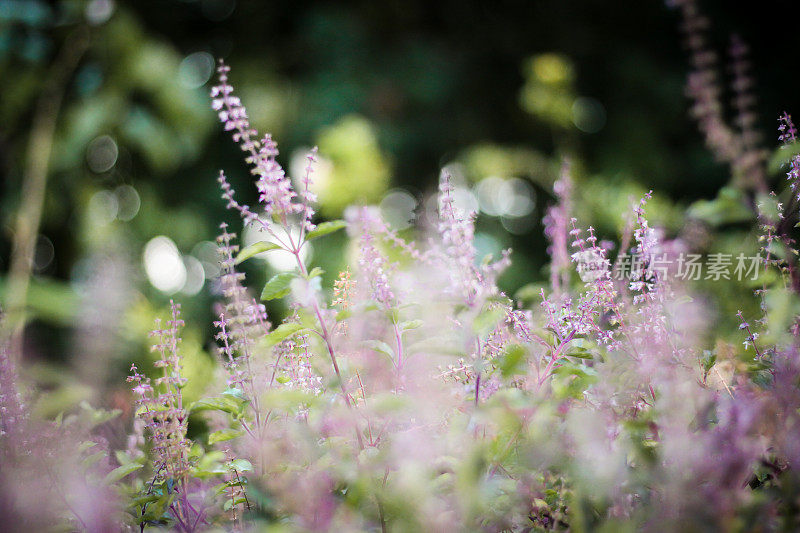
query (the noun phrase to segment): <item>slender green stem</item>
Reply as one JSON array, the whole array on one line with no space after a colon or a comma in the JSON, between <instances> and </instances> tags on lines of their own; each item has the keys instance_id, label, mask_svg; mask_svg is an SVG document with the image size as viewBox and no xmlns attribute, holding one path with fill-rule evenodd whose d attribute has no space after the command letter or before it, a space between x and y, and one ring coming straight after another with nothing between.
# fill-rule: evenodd
<instances>
[{"instance_id":1,"label":"slender green stem","mask_svg":"<svg viewBox=\"0 0 800 533\"><path fill-rule=\"evenodd\" d=\"M346 384L339 367L332 341L332 337L322 314L322 311L316 298L312 298L312 307L320 325L323 340L330 357L335 373L339 382L343 397L347 407L352 411L354 408L350 399ZM292 251L302 275L307 276L308 272L303 262L300 257L300 246L295 246L292 241ZM356 425L356 435L360 449L364 450L364 443L360 432ZM291 242L291 234L289 237Z\"/></svg>"},{"instance_id":2,"label":"slender green stem","mask_svg":"<svg viewBox=\"0 0 800 533\"><path fill-rule=\"evenodd\" d=\"M12 330L12 357L20 358L25 317L25 309L33 262L36 240L41 224L49 167L57 121L62 104L65 88L72 74L89 45L89 31L82 25L68 36L49 72L46 83L39 97L33 118L27 152L27 160L23 175L21 199L15 223L14 242L5 300Z\"/></svg>"}]
</instances>

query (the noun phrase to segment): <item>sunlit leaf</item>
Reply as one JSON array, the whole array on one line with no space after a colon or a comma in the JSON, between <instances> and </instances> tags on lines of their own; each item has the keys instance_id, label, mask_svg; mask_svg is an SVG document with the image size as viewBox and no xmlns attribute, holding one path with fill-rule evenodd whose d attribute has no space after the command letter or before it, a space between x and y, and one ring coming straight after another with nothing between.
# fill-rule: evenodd
<instances>
[{"instance_id":1,"label":"sunlit leaf","mask_svg":"<svg viewBox=\"0 0 800 533\"><path fill-rule=\"evenodd\" d=\"M275 243L267 241L260 241L244 248L237 254L235 261L236 265L258 254L265 252L282 248L281 246Z\"/></svg>"},{"instance_id":2,"label":"sunlit leaf","mask_svg":"<svg viewBox=\"0 0 800 533\"><path fill-rule=\"evenodd\" d=\"M188 408L191 413L203 411L214 410L225 412L232 414L240 414L242 411L244 406L247 402L228 396L221 397L203 398L195 402Z\"/></svg>"},{"instance_id":3,"label":"sunlit leaf","mask_svg":"<svg viewBox=\"0 0 800 533\"><path fill-rule=\"evenodd\" d=\"M229 468L235 470L239 472L252 471L253 467L249 460L243 459L236 459L228 463Z\"/></svg>"},{"instance_id":4,"label":"sunlit leaf","mask_svg":"<svg viewBox=\"0 0 800 533\"><path fill-rule=\"evenodd\" d=\"M264 287L261 294L261 300L266 301L284 297L289 294L291 281L295 278L296 274L289 272L284 272L276 275L271 278Z\"/></svg>"},{"instance_id":5,"label":"sunlit leaf","mask_svg":"<svg viewBox=\"0 0 800 533\"><path fill-rule=\"evenodd\" d=\"M290 336L304 329L304 326L295 322L288 322L280 325L267 335L264 338L264 342L268 347L276 345Z\"/></svg>"},{"instance_id":6,"label":"sunlit leaf","mask_svg":"<svg viewBox=\"0 0 800 533\"><path fill-rule=\"evenodd\" d=\"M322 222L312 231L306 235L306 241L310 241L334 232L347 226L347 223L343 220L333 220L335 221Z\"/></svg>"},{"instance_id":7,"label":"sunlit leaf","mask_svg":"<svg viewBox=\"0 0 800 533\"><path fill-rule=\"evenodd\" d=\"M208 444L212 445L216 443L235 439L241 436L243 432L239 430L229 429L224 429L213 432L209 435L208 440Z\"/></svg>"}]
</instances>

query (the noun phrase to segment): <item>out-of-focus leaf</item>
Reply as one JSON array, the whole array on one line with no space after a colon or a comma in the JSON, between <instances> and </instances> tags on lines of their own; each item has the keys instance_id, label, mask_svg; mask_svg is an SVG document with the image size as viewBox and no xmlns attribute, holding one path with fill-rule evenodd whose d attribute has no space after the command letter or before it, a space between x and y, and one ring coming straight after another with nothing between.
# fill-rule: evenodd
<instances>
[{"instance_id":1,"label":"out-of-focus leaf","mask_svg":"<svg viewBox=\"0 0 800 533\"><path fill-rule=\"evenodd\" d=\"M394 361L395 355L393 349L384 342L377 340L365 340L362 344L367 347L374 351L378 352L387 356L390 360Z\"/></svg>"},{"instance_id":2,"label":"out-of-focus leaf","mask_svg":"<svg viewBox=\"0 0 800 533\"><path fill-rule=\"evenodd\" d=\"M524 373L524 370L520 369L525 358L525 349L521 346L517 344L511 344L505 348L499 359L498 367L501 371L501 375L506 378L512 375Z\"/></svg>"},{"instance_id":3,"label":"out-of-focus leaf","mask_svg":"<svg viewBox=\"0 0 800 533\"><path fill-rule=\"evenodd\" d=\"M401 331L406 331L416 329L422 327L425 323L421 320L412 320L401 322L399 325Z\"/></svg>"},{"instance_id":4,"label":"out-of-focus leaf","mask_svg":"<svg viewBox=\"0 0 800 533\"><path fill-rule=\"evenodd\" d=\"M80 463L87 469L93 465L98 463L101 460L105 459L107 457L107 453L103 450L104 451L99 451L89 455L84 458Z\"/></svg>"},{"instance_id":5,"label":"out-of-focus leaf","mask_svg":"<svg viewBox=\"0 0 800 533\"><path fill-rule=\"evenodd\" d=\"M582 399L586 390L597 381L596 371L591 368L578 364L572 364L566 363L553 372L552 388L556 396L560 398L569 398Z\"/></svg>"},{"instance_id":6,"label":"out-of-focus leaf","mask_svg":"<svg viewBox=\"0 0 800 533\"><path fill-rule=\"evenodd\" d=\"M229 396L224 396L222 397L203 398L195 402L190 406L189 411L193 413L202 411L215 410L237 415L241 413L247 402L236 399Z\"/></svg>"},{"instance_id":7,"label":"out-of-focus leaf","mask_svg":"<svg viewBox=\"0 0 800 533\"><path fill-rule=\"evenodd\" d=\"M233 397L243 401L247 401L247 398L242 390L234 387L235 388L229 388L225 390L222 394L224 395Z\"/></svg>"},{"instance_id":8,"label":"out-of-focus leaf","mask_svg":"<svg viewBox=\"0 0 800 533\"><path fill-rule=\"evenodd\" d=\"M111 484L140 469L144 466L139 463L129 463L120 466L116 468L107 474L105 478L105 484Z\"/></svg>"},{"instance_id":9,"label":"out-of-focus leaf","mask_svg":"<svg viewBox=\"0 0 800 533\"><path fill-rule=\"evenodd\" d=\"M583 359L593 359L593 354L584 348L575 346L569 349L565 355L567 357L573 357Z\"/></svg>"},{"instance_id":10,"label":"out-of-focus leaf","mask_svg":"<svg viewBox=\"0 0 800 533\"><path fill-rule=\"evenodd\" d=\"M28 309L36 316L51 323L62 325L73 325L77 312L81 308L78 295L69 284L46 279L33 278L30 283L27 298ZM0 284L0 296L4 297L7 289L7 282L4 278Z\"/></svg>"},{"instance_id":11,"label":"out-of-focus leaf","mask_svg":"<svg viewBox=\"0 0 800 533\"><path fill-rule=\"evenodd\" d=\"M713 200L700 200L692 204L687 211L687 215L692 218L702 220L713 226L720 226L726 224L752 221L754 217L753 211L746 205L746 201L742 192L737 189L725 187L719 191L718 197Z\"/></svg>"},{"instance_id":12,"label":"out-of-focus leaf","mask_svg":"<svg viewBox=\"0 0 800 533\"><path fill-rule=\"evenodd\" d=\"M317 397L313 395L296 389L282 388L274 388L264 393L260 398L261 406L268 409L274 409L290 411L296 411L299 407L312 404L316 401Z\"/></svg>"},{"instance_id":13,"label":"out-of-focus leaf","mask_svg":"<svg viewBox=\"0 0 800 533\"><path fill-rule=\"evenodd\" d=\"M247 500L243 497L238 497L234 499L229 499L224 503L223 510L228 511L232 508L237 505L242 505L246 504Z\"/></svg>"},{"instance_id":14,"label":"out-of-focus leaf","mask_svg":"<svg viewBox=\"0 0 800 533\"><path fill-rule=\"evenodd\" d=\"M323 275L325 272L322 268L318 267L314 267L308 274L307 278L310 279Z\"/></svg>"},{"instance_id":15,"label":"out-of-focus leaf","mask_svg":"<svg viewBox=\"0 0 800 533\"><path fill-rule=\"evenodd\" d=\"M482 337L492 331L498 325L505 315L505 310L500 307L492 307L483 310L475 319L473 323L473 331L478 335Z\"/></svg>"},{"instance_id":16,"label":"out-of-focus leaf","mask_svg":"<svg viewBox=\"0 0 800 533\"><path fill-rule=\"evenodd\" d=\"M704 373L706 376L716 362L717 354L710 350L704 350L702 355L700 358L700 363L704 371Z\"/></svg>"},{"instance_id":17,"label":"out-of-focus leaf","mask_svg":"<svg viewBox=\"0 0 800 533\"><path fill-rule=\"evenodd\" d=\"M82 411L82 415L88 419L87 421L90 427L92 428L114 419L118 417L122 411L118 409L112 410L107 410L100 408L94 408L86 401L82 401L79 405Z\"/></svg>"},{"instance_id":18,"label":"out-of-focus leaf","mask_svg":"<svg viewBox=\"0 0 800 533\"><path fill-rule=\"evenodd\" d=\"M249 461L245 459L236 459L229 462L227 466L231 469L235 470L239 472L252 471L253 467Z\"/></svg>"},{"instance_id":19,"label":"out-of-focus leaf","mask_svg":"<svg viewBox=\"0 0 800 533\"><path fill-rule=\"evenodd\" d=\"M376 126L368 119L359 115L346 115L320 132L316 143L319 147L319 151L332 163L332 174L329 179L318 183L318 195L320 212L325 216L338 217L348 205L378 203L386 191L391 178L391 163L382 150Z\"/></svg>"},{"instance_id":20,"label":"out-of-focus leaf","mask_svg":"<svg viewBox=\"0 0 800 533\"><path fill-rule=\"evenodd\" d=\"M243 432L239 430L229 429L224 429L213 432L209 435L208 440L208 444L212 445L216 443L235 439L241 436Z\"/></svg>"}]
</instances>

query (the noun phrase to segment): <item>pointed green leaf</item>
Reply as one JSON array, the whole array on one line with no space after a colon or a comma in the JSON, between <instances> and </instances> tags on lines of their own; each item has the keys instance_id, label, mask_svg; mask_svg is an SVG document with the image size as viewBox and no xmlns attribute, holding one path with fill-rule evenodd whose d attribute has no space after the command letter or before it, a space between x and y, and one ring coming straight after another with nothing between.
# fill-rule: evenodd
<instances>
[{"instance_id":1,"label":"pointed green leaf","mask_svg":"<svg viewBox=\"0 0 800 533\"><path fill-rule=\"evenodd\" d=\"M253 470L253 466L248 460L244 459L236 459L228 463L229 468L238 471L238 472L251 471Z\"/></svg>"},{"instance_id":2,"label":"pointed green leaf","mask_svg":"<svg viewBox=\"0 0 800 533\"><path fill-rule=\"evenodd\" d=\"M267 241L260 241L244 248L237 254L235 261L237 265L250 258L260 253L268 251L282 248L279 244Z\"/></svg>"},{"instance_id":3,"label":"pointed green leaf","mask_svg":"<svg viewBox=\"0 0 800 533\"><path fill-rule=\"evenodd\" d=\"M377 340L368 340L361 343L365 346L375 351L383 354L389 356L390 360L394 361L394 352L392 348L385 343L381 341Z\"/></svg>"},{"instance_id":4,"label":"pointed green leaf","mask_svg":"<svg viewBox=\"0 0 800 533\"><path fill-rule=\"evenodd\" d=\"M97 445L98 444L92 441L82 441L78 446L78 450L81 454L82 453Z\"/></svg>"},{"instance_id":5,"label":"pointed green leaf","mask_svg":"<svg viewBox=\"0 0 800 533\"><path fill-rule=\"evenodd\" d=\"M131 503L135 506L141 506L158 500L161 496L160 494L153 492L154 493L140 495L134 498Z\"/></svg>"},{"instance_id":6,"label":"pointed green leaf","mask_svg":"<svg viewBox=\"0 0 800 533\"><path fill-rule=\"evenodd\" d=\"M584 348L580 347L571 347L565 355L569 357L574 357L582 359L593 359L593 354Z\"/></svg>"},{"instance_id":7,"label":"pointed green leaf","mask_svg":"<svg viewBox=\"0 0 800 533\"><path fill-rule=\"evenodd\" d=\"M81 463L85 468L88 468L102 460L107 458L107 453L104 451L99 451L89 455L82 460Z\"/></svg>"},{"instance_id":8,"label":"pointed green leaf","mask_svg":"<svg viewBox=\"0 0 800 533\"><path fill-rule=\"evenodd\" d=\"M713 367L715 365L717 356L713 351L708 350L704 350L702 355L700 358L700 363L704 371L704 373L707 377L707 375Z\"/></svg>"},{"instance_id":9,"label":"pointed green leaf","mask_svg":"<svg viewBox=\"0 0 800 533\"><path fill-rule=\"evenodd\" d=\"M290 284L296 275L291 272L283 272L272 277L263 288L261 295L261 300L270 300L284 297L290 293Z\"/></svg>"},{"instance_id":10,"label":"pointed green leaf","mask_svg":"<svg viewBox=\"0 0 800 533\"><path fill-rule=\"evenodd\" d=\"M276 345L288 337L305 328L304 326L295 322L288 322L280 325L267 335L264 338L264 343L269 347Z\"/></svg>"},{"instance_id":11,"label":"pointed green leaf","mask_svg":"<svg viewBox=\"0 0 800 533\"><path fill-rule=\"evenodd\" d=\"M402 322L399 324L401 331L406 331L419 328L425 323L421 320L413 320Z\"/></svg>"},{"instance_id":12,"label":"pointed green leaf","mask_svg":"<svg viewBox=\"0 0 800 533\"><path fill-rule=\"evenodd\" d=\"M134 459L125 451L120 450L116 450L114 453L116 458L120 465L128 464L134 462Z\"/></svg>"},{"instance_id":13,"label":"pointed green leaf","mask_svg":"<svg viewBox=\"0 0 800 533\"><path fill-rule=\"evenodd\" d=\"M105 484L110 484L120 480L126 476L137 470L141 469L143 465L139 463L129 463L118 467L113 470L106 475L105 480Z\"/></svg>"},{"instance_id":14,"label":"pointed green leaf","mask_svg":"<svg viewBox=\"0 0 800 533\"><path fill-rule=\"evenodd\" d=\"M211 410L216 410L233 414L237 414L241 413L244 406L247 402L228 396L222 396L224 397L203 398L195 402L190 406L189 411L193 413L195 412Z\"/></svg>"},{"instance_id":15,"label":"pointed green leaf","mask_svg":"<svg viewBox=\"0 0 800 533\"><path fill-rule=\"evenodd\" d=\"M232 440L240 436L244 433L240 430L228 429L224 429L222 430L216 431L210 434L208 438L208 444L212 445L218 442Z\"/></svg>"},{"instance_id":16,"label":"pointed green leaf","mask_svg":"<svg viewBox=\"0 0 800 533\"><path fill-rule=\"evenodd\" d=\"M315 229L307 234L305 240L308 241L318 238L346 227L347 223L343 220L336 220L320 223Z\"/></svg>"}]
</instances>

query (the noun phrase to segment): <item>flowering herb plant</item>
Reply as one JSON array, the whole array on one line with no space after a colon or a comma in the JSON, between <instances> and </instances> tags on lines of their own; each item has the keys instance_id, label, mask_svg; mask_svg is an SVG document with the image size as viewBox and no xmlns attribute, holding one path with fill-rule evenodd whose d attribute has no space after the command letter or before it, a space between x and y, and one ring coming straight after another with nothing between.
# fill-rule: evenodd
<instances>
[{"instance_id":1,"label":"flowering herb plant","mask_svg":"<svg viewBox=\"0 0 800 533\"><path fill-rule=\"evenodd\" d=\"M498 288L498 278L511 262L510 252L480 259L475 244L475 216L458 206L456 183L446 171L441 174L435 222L417 229L426 237L407 242L372 207L352 206L342 220L317 222L313 184L317 152L310 151L303 175L294 181L282 170L276 141L255 131L229 80L229 67L220 64L211 104L252 170L259 196L257 208L241 204L223 171L218 175L224 201L244 225L256 225L264 239L241 249L231 225L220 225L219 304L214 325L221 370L200 400L185 403L180 306L172 302L169 319L154 329L155 373L132 366L129 379L137 407L127 448L114 451L97 428L118 414L83 406L80 413L43 424L31 416L6 342L0 354L0 510L12 529L43 529L60 523L70 530L105 531L118 529L342 531L490 531L719 529L724 531L796 529L800 454L800 278L792 230L797 218L799 155L790 156L788 201L766 193L756 196L761 248L750 251L762 267L751 275L761 314L749 317L739 310L739 339L710 345L709 307L673 269L685 252L681 236L668 239L647 220L650 192L632 205L619 247L603 240L575 209L576 187L567 161L554 185L555 202L544 218L551 262L549 284L527 308ZM306 263L304 246L345 228L351 243L351 261L328 292L321 286L322 269ZM254 293L238 265L264 253L292 257L295 268L276 274ZM705 112L700 125L716 146L751 154L755 148L743 141L729 145L713 134L720 117ZM780 118L781 143L794 149L797 133L789 115ZM264 302L283 299L291 312L280 322L269 316ZM17 490L8 464L18 472L45 472ZM725 152L743 177L756 163ZM702 75L693 81L697 99L708 98ZM27 512L41 493L52 495L36 514ZM691 2L683 2L687 17L692 18Z\"/></svg>"},{"instance_id":2,"label":"flowering herb plant","mask_svg":"<svg viewBox=\"0 0 800 533\"><path fill-rule=\"evenodd\" d=\"M177 306L166 330L157 332L164 375L152 386L135 368L132 378L150 447L150 478L133 510L142 525L166 524L187 531L219 526L259 529L270 525L303 530L510 530L587 529L599 526L660 529L707 522L720 529L746 528L767 519L771 526L792 523L800 398L794 321L776 324L774 299L796 301L796 293L765 274L759 276L763 315L753 327L740 312L743 350L727 344L703 351L703 305L686 297L687 286L654 259L674 256L675 241L665 241L647 220L648 193L631 209L629 231L618 254L571 211L573 187L568 163L555 187L557 202L544 217L553 260L550 288L541 290L539 306L526 310L497 288L497 278L511 261L509 253L478 261L474 241L474 216L459 209L450 175L442 172L437 219L422 246L402 239L371 207L353 207L342 221L314 223L313 177L317 151L312 149L304 175L293 183L279 165L277 145L270 136L258 137L229 82L227 65L219 66L219 84L212 91L214 110L245 154L259 190L259 209L240 204L223 172L219 179L228 208L262 231L265 239L241 250L226 223L218 239L222 269L219 285L222 302L215 325L224 378L209 387L212 395L182 407ZM307 242L346 227L354 246L354 260L336 281L331 299L320 286L321 269L308 267L301 253ZM291 254L296 266L269 279L257 298L246 286L237 265L261 254ZM188 413L204 416L209 429L204 439L188 442L185 425ZM286 298L291 313L281 324L273 324L262 302ZM792 279L792 264L764 247L764 270L775 269ZM782 141L793 143L791 119L781 120ZM775 240L780 224L763 221L766 241ZM624 256L632 258L623 277L612 275Z\"/></svg>"}]
</instances>

